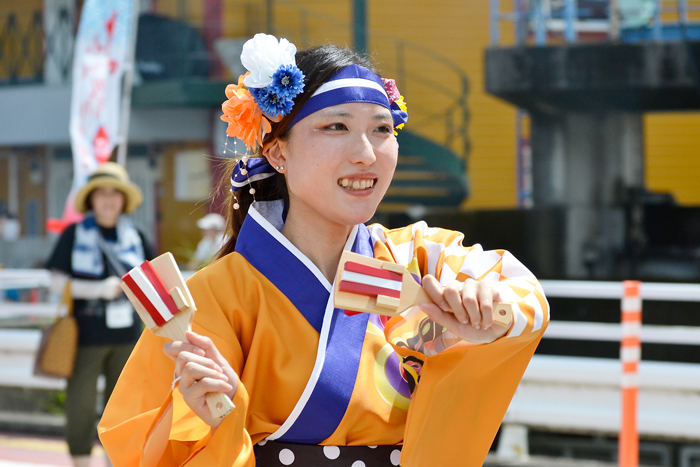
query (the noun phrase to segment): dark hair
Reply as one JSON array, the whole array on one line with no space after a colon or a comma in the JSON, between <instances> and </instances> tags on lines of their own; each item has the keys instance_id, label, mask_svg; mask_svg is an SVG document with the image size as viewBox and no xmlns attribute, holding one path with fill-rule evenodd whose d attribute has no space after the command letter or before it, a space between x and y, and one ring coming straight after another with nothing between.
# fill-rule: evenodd
<instances>
[{"instance_id":1,"label":"dark hair","mask_svg":"<svg viewBox=\"0 0 700 467\"><path fill-rule=\"evenodd\" d=\"M291 133L292 129L288 129L289 124L303 106L318 88L347 65L357 64L378 73L368 56L360 54L347 48L330 45L323 45L297 52L295 56L297 65L305 75L303 92L295 98L292 112L279 122L271 124L271 131L265 138L265 142L274 139L287 140ZM228 239L217 255L219 258L234 251L238 235L249 208L253 201L253 195L249 194L247 188L236 192L236 200L230 192L226 201L226 216L227 220L226 233ZM255 200L260 201L283 199L285 203L285 212L288 208L289 200L285 176L279 173L273 177L252 183L252 187L255 191ZM228 191L230 187L230 177L236 162L233 158L225 161L225 166L219 188ZM240 209L234 209L233 206L237 201ZM259 149L257 157L263 157Z\"/></svg>"}]
</instances>

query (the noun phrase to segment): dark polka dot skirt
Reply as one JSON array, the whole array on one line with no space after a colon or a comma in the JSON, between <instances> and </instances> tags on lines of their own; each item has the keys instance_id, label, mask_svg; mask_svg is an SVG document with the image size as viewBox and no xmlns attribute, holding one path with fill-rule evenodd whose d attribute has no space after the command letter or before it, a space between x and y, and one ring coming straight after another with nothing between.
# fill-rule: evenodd
<instances>
[{"instance_id":1,"label":"dark polka dot skirt","mask_svg":"<svg viewBox=\"0 0 700 467\"><path fill-rule=\"evenodd\" d=\"M278 442L270 442L262 441L254 446L257 467L297 466L310 467L391 467L400 465L401 446L332 446L306 445Z\"/></svg>"}]
</instances>

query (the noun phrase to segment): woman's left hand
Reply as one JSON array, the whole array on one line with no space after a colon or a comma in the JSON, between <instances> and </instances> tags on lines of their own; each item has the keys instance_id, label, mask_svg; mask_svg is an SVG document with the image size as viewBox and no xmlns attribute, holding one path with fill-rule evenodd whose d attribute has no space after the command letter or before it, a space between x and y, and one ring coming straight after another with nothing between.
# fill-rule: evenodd
<instances>
[{"instance_id":1,"label":"woman's left hand","mask_svg":"<svg viewBox=\"0 0 700 467\"><path fill-rule=\"evenodd\" d=\"M423 286L427 293L434 303L421 303L420 308L435 322L445 327L451 332L466 341L474 343L489 343L505 335L512 325L512 321L506 326L494 324L493 317L493 303L501 301L498 283L489 281L480 281L469 279L463 283L454 281L444 287L433 275L428 275L423 278Z\"/></svg>"}]
</instances>

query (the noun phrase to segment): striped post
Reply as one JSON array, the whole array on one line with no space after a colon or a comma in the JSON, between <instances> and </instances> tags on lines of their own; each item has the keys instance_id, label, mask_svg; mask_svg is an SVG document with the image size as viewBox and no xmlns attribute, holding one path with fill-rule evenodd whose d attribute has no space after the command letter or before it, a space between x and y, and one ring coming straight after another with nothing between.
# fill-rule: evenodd
<instances>
[{"instance_id":1,"label":"striped post","mask_svg":"<svg viewBox=\"0 0 700 467\"><path fill-rule=\"evenodd\" d=\"M639 382L638 373L641 351L641 342L640 338L641 326L642 304L639 281L623 281L624 295L622 301L622 327L621 358L623 370L621 386L622 392L622 420L618 448L618 461L619 467L639 467L639 438L637 426L637 413Z\"/></svg>"}]
</instances>

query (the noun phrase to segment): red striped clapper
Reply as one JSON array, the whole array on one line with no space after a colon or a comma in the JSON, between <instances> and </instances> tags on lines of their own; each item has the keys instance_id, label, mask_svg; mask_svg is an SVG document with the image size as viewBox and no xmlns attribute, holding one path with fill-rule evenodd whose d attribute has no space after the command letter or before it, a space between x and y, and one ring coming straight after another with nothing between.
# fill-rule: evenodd
<instances>
[{"instance_id":1,"label":"red striped clapper","mask_svg":"<svg viewBox=\"0 0 700 467\"><path fill-rule=\"evenodd\" d=\"M335 281L334 298L334 307L346 310L347 315L355 312L367 312L393 316L411 307L424 302L434 303L423 288L413 277L404 266L371 258L347 251L344 251L341 257ZM506 326L510 324L512 314L512 306L508 303L494 303L494 323Z\"/></svg>"},{"instance_id":2,"label":"red striped clapper","mask_svg":"<svg viewBox=\"0 0 700 467\"><path fill-rule=\"evenodd\" d=\"M175 340L187 342L185 332L191 329L191 324L196 308L192 297L186 285L179 269L171 253L166 253L151 261L146 261L123 276L122 288L144 323L152 333ZM223 393L207 393L206 401L212 414L215 418L222 418L232 411L235 407L229 397Z\"/></svg>"}]
</instances>

